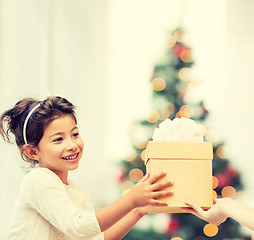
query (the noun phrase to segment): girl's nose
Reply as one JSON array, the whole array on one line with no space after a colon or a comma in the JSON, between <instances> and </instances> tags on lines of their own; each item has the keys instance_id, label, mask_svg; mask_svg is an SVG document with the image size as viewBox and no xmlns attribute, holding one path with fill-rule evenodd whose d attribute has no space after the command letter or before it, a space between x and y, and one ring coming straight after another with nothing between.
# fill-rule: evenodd
<instances>
[{"instance_id":1,"label":"girl's nose","mask_svg":"<svg viewBox=\"0 0 254 240\"><path fill-rule=\"evenodd\" d=\"M75 151L78 147L78 145L74 142L76 141L71 140L69 142L68 140L67 149L69 151L73 151L74 150Z\"/></svg>"}]
</instances>

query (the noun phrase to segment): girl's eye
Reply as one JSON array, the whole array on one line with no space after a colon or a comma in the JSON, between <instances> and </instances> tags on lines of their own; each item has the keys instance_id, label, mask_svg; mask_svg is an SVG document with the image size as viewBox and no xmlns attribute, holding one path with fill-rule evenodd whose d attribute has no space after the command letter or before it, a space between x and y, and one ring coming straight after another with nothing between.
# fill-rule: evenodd
<instances>
[{"instance_id":1,"label":"girl's eye","mask_svg":"<svg viewBox=\"0 0 254 240\"><path fill-rule=\"evenodd\" d=\"M53 142L59 142L63 140L63 138L61 137L58 138L53 140Z\"/></svg>"},{"instance_id":2,"label":"girl's eye","mask_svg":"<svg viewBox=\"0 0 254 240\"><path fill-rule=\"evenodd\" d=\"M74 132L73 137L75 137L79 136L79 133L75 133Z\"/></svg>"}]
</instances>

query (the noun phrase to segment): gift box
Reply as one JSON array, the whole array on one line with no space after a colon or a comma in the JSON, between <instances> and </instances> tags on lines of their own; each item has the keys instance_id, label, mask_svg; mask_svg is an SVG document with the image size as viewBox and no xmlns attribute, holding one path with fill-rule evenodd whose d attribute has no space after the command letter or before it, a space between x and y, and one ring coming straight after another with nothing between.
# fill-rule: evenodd
<instances>
[{"instance_id":1,"label":"gift box","mask_svg":"<svg viewBox=\"0 0 254 240\"><path fill-rule=\"evenodd\" d=\"M174 182L173 186L165 189L173 190L173 196L162 198L160 199L168 202L168 206L164 207L151 206L149 212L150 213L182 213L181 207L188 207L184 203L189 200L204 209L208 209L213 205L212 174L212 168L213 150L211 142L178 142L156 141L149 141L146 150L146 164L147 172L151 175L158 173L166 169L167 175L158 181L163 181L172 179Z\"/></svg>"}]
</instances>

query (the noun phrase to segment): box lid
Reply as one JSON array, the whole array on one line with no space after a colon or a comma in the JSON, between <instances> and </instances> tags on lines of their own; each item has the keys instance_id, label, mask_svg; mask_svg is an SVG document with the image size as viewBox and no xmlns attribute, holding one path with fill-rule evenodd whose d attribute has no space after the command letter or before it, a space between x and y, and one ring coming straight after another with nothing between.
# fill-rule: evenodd
<instances>
[{"instance_id":1,"label":"box lid","mask_svg":"<svg viewBox=\"0 0 254 240\"><path fill-rule=\"evenodd\" d=\"M213 151L212 142L177 142L157 141L149 141L146 148L145 159L145 161L146 165L148 161L150 158L157 159L155 158L164 159L195 159L212 160L213 158Z\"/></svg>"}]
</instances>

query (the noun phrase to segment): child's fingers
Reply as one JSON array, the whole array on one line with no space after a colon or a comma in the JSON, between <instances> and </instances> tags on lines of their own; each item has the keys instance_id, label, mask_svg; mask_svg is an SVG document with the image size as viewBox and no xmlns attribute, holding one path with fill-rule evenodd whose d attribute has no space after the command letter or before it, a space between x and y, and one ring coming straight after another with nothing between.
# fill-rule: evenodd
<instances>
[{"instance_id":1,"label":"child's fingers","mask_svg":"<svg viewBox=\"0 0 254 240\"><path fill-rule=\"evenodd\" d=\"M148 178L149 180L150 174L148 173L144 176L143 177L140 181L141 182L145 182Z\"/></svg>"},{"instance_id":2,"label":"child's fingers","mask_svg":"<svg viewBox=\"0 0 254 240\"><path fill-rule=\"evenodd\" d=\"M150 184L153 184L158 180L166 175L166 171L162 171L162 172L155 174L149 177L148 180Z\"/></svg>"},{"instance_id":3,"label":"child's fingers","mask_svg":"<svg viewBox=\"0 0 254 240\"><path fill-rule=\"evenodd\" d=\"M153 195L153 199L157 199L165 197L172 196L173 195L173 191L169 190L171 191L162 191L154 192Z\"/></svg>"},{"instance_id":4,"label":"child's fingers","mask_svg":"<svg viewBox=\"0 0 254 240\"><path fill-rule=\"evenodd\" d=\"M157 199L153 199L150 201L150 205L153 206L168 206L168 202L164 201L156 200Z\"/></svg>"},{"instance_id":5,"label":"child's fingers","mask_svg":"<svg viewBox=\"0 0 254 240\"><path fill-rule=\"evenodd\" d=\"M167 187L169 187L173 186L173 180L168 180L170 181L165 181L153 184L152 189L153 191L157 191Z\"/></svg>"}]
</instances>

